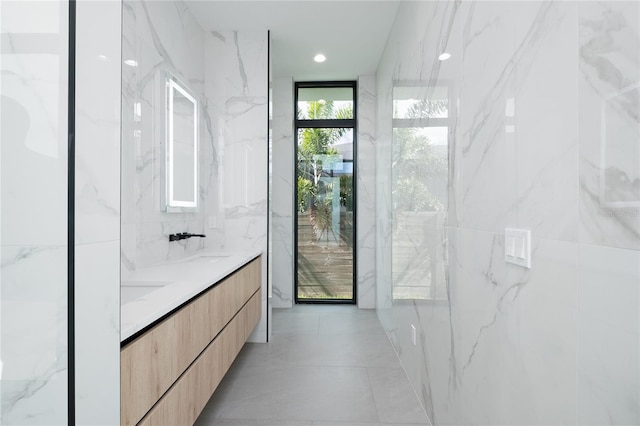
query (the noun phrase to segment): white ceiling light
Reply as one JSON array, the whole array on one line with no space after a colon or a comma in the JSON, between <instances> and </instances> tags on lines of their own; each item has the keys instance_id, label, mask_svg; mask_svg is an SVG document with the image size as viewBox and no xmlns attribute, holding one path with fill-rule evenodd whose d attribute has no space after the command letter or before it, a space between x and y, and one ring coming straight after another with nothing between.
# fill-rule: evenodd
<instances>
[{"instance_id":1,"label":"white ceiling light","mask_svg":"<svg viewBox=\"0 0 640 426\"><path fill-rule=\"evenodd\" d=\"M129 60L125 60L124 63L129 66L134 67L138 66L138 62L132 59L127 59Z\"/></svg>"},{"instance_id":2,"label":"white ceiling light","mask_svg":"<svg viewBox=\"0 0 640 426\"><path fill-rule=\"evenodd\" d=\"M320 63L324 62L326 59L325 55L324 55L320 53L314 56L314 61Z\"/></svg>"},{"instance_id":3,"label":"white ceiling light","mask_svg":"<svg viewBox=\"0 0 640 426\"><path fill-rule=\"evenodd\" d=\"M439 55L438 59L441 61L444 61L450 58L451 56L451 54L447 52L443 52L443 53Z\"/></svg>"}]
</instances>

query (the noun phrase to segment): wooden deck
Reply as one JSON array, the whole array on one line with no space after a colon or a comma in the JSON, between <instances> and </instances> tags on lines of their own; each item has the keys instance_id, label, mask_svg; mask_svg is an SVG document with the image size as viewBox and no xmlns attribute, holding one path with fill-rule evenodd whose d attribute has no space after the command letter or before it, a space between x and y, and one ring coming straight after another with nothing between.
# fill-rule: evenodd
<instances>
[{"instance_id":1,"label":"wooden deck","mask_svg":"<svg viewBox=\"0 0 640 426\"><path fill-rule=\"evenodd\" d=\"M353 250L351 244L353 232L351 222L346 220L341 220L342 225L339 236L330 235L329 238L322 238L318 241L308 214L298 214L298 299L353 299Z\"/></svg>"}]
</instances>

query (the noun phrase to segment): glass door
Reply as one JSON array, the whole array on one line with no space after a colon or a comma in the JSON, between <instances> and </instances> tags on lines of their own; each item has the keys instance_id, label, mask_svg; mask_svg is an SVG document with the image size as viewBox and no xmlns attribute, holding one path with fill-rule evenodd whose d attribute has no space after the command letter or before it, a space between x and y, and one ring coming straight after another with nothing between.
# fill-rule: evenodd
<instances>
[{"instance_id":1,"label":"glass door","mask_svg":"<svg viewBox=\"0 0 640 426\"><path fill-rule=\"evenodd\" d=\"M355 238L354 156L355 150L355 82L341 83L296 83L297 117L296 121L297 153L296 182L297 207L296 224L296 303L326 302L343 303L355 303L356 299L354 280Z\"/></svg>"}]
</instances>

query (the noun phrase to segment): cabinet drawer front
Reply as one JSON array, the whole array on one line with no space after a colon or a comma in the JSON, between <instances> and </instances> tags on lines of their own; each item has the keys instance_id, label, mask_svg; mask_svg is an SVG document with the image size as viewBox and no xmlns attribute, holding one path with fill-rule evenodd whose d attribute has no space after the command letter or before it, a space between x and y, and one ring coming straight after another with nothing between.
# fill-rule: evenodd
<instances>
[{"instance_id":1,"label":"cabinet drawer front","mask_svg":"<svg viewBox=\"0 0 640 426\"><path fill-rule=\"evenodd\" d=\"M245 306L206 349L175 384L161 399L142 421L139 425L158 426L192 425L197 418L228 370L261 317L261 293L259 289Z\"/></svg>"},{"instance_id":2,"label":"cabinet drawer front","mask_svg":"<svg viewBox=\"0 0 640 426\"><path fill-rule=\"evenodd\" d=\"M141 419L238 312L260 286L261 278L261 258L258 257L192 301L123 348L121 352L121 421L123 425L134 425Z\"/></svg>"}]
</instances>

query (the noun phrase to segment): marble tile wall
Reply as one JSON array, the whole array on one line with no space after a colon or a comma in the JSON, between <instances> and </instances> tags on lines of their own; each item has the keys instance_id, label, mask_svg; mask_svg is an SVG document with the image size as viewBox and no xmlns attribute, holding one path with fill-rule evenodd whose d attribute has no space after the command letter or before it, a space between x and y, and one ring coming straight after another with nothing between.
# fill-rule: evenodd
<instances>
[{"instance_id":1,"label":"marble tile wall","mask_svg":"<svg viewBox=\"0 0 640 426\"><path fill-rule=\"evenodd\" d=\"M294 103L294 84L292 78L288 77L274 78L273 91L273 144L272 167L273 178L271 203L273 232L272 237L272 271L273 275L272 294L272 303L274 308L292 308L294 300L294 233L294 195L295 165L294 152L295 152L293 107Z\"/></svg>"},{"instance_id":2,"label":"marble tile wall","mask_svg":"<svg viewBox=\"0 0 640 426\"><path fill-rule=\"evenodd\" d=\"M357 156L357 181L356 185L357 203L357 236L356 254L357 276L357 301L359 309L374 309L376 300L375 289L375 215L371 213L375 211L375 159L376 115L376 81L374 75L361 75L358 79L358 87Z\"/></svg>"},{"instance_id":3,"label":"marble tile wall","mask_svg":"<svg viewBox=\"0 0 640 426\"><path fill-rule=\"evenodd\" d=\"M209 235L204 229L205 206L204 193L212 175L218 172L216 165L207 163L204 154L200 163L199 208L197 212L164 212L161 204L164 188L162 167L165 160L164 123L165 102L163 90L167 71L177 77L199 98L200 116L199 142L201 155L213 141L204 92L204 47L205 33L183 2L126 0L123 4L122 33L122 56L124 62L122 72L122 253L123 276L136 268L191 256L205 246L203 239L195 238L170 243L167 235L178 232L205 233L208 239L216 239L217 235Z\"/></svg>"},{"instance_id":4,"label":"marble tile wall","mask_svg":"<svg viewBox=\"0 0 640 426\"><path fill-rule=\"evenodd\" d=\"M640 209L640 96L640 4L635 2L402 2L377 75L377 311L433 424L636 424L640 422L640 329L640 253L639 249ZM507 226L532 230L532 269L504 263L504 231ZM432 195L421 204L407 202L406 181L426 185ZM407 109L407 99L422 100L413 110ZM448 99L446 115L437 105L442 98ZM416 345L411 342L410 325L417 327ZM437 59L445 50L452 56L445 62ZM446 190L442 190L439 173L446 175ZM431 139L431 148L426 148L420 134ZM438 160L444 149L446 171ZM422 155L418 172L412 161Z\"/></svg>"},{"instance_id":5,"label":"marble tile wall","mask_svg":"<svg viewBox=\"0 0 640 426\"><path fill-rule=\"evenodd\" d=\"M67 424L68 373L67 282L68 153L67 148L68 75L68 4L64 2L3 2L1 6L2 50L2 210L2 283L0 297L1 350L0 424ZM75 237L74 241L76 421L82 424L119 423L119 338L120 192L119 173L120 151L120 40L121 7L118 2L81 2L76 8L75 187Z\"/></svg>"},{"instance_id":6,"label":"marble tile wall","mask_svg":"<svg viewBox=\"0 0 640 426\"><path fill-rule=\"evenodd\" d=\"M67 376L68 372L67 305L67 205L68 157L67 153L68 69L68 5L63 1L42 2L4 2L0 3L1 73L0 198L0 280L0 424L51 424L62 425L67 423Z\"/></svg>"},{"instance_id":7,"label":"marble tile wall","mask_svg":"<svg viewBox=\"0 0 640 426\"><path fill-rule=\"evenodd\" d=\"M205 169L210 172L204 191L206 214L215 217L220 227L212 239L208 237L204 247L231 251L258 248L264 253L262 281L263 311L262 319L249 340L257 342L267 341L267 302L268 294L266 274L267 264L267 216L269 148L268 141L268 31L216 31L207 33L205 43L205 94L207 101L207 124L210 128L211 140L205 146Z\"/></svg>"},{"instance_id":8,"label":"marble tile wall","mask_svg":"<svg viewBox=\"0 0 640 426\"><path fill-rule=\"evenodd\" d=\"M122 132L123 138L122 161L122 261L123 275L137 267L179 259L194 254L203 249L234 251L259 247L266 253L267 246L268 86L268 66L267 32L204 32L183 1L160 2L131 0L123 2L123 95ZM199 150L200 159L199 192L199 207L197 212L166 213L161 210L162 164L164 160L163 121L164 103L162 90L166 71L176 76L198 96L200 109ZM169 243L168 234L184 231L207 234L205 239L196 238ZM255 335L266 334L266 315ZM265 257L263 278L265 283L267 262ZM266 284L264 290L266 314Z\"/></svg>"},{"instance_id":9,"label":"marble tile wall","mask_svg":"<svg viewBox=\"0 0 640 426\"><path fill-rule=\"evenodd\" d=\"M638 212L640 171L638 138L640 133L637 123L638 106L640 102L638 82L640 59L636 53L639 46L640 18L640 5L636 2L623 2L612 5L601 2L580 6L578 33L578 66L579 76L578 85L580 105L579 114L579 165L580 186L579 197L580 209L579 234L581 242L602 246L640 250L640 216Z\"/></svg>"},{"instance_id":10,"label":"marble tile wall","mask_svg":"<svg viewBox=\"0 0 640 426\"><path fill-rule=\"evenodd\" d=\"M107 1L77 2L76 17L76 104L75 239L75 331L76 423L86 425L119 424L120 417L120 192L121 42L122 6L120 2Z\"/></svg>"}]
</instances>

